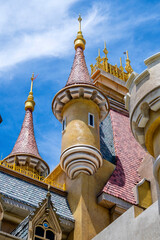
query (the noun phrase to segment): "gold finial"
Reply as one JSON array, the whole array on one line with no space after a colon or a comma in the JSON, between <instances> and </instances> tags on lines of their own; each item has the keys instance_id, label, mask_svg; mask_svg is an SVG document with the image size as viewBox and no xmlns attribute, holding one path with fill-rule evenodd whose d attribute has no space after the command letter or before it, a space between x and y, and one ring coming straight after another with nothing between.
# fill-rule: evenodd
<instances>
[{"instance_id":1,"label":"gold finial","mask_svg":"<svg viewBox=\"0 0 160 240\"><path fill-rule=\"evenodd\" d=\"M122 58L120 56L120 65L122 68Z\"/></svg>"},{"instance_id":2,"label":"gold finial","mask_svg":"<svg viewBox=\"0 0 160 240\"><path fill-rule=\"evenodd\" d=\"M106 46L106 41L104 41L104 50L103 51L105 55L105 58L107 58L107 56L108 52ZM108 60L109 59L107 59L107 60Z\"/></svg>"},{"instance_id":3,"label":"gold finial","mask_svg":"<svg viewBox=\"0 0 160 240\"><path fill-rule=\"evenodd\" d=\"M35 78L34 77L34 73L32 73L31 82L31 86L29 94L27 99L25 103L25 110L30 109L32 110L30 111L34 111L35 101L34 103L33 90L33 81Z\"/></svg>"},{"instance_id":4,"label":"gold finial","mask_svg":"<svg viewBox=\"0 0 160 240\"><path fill-rule=\"evenodd\" d=\"M100 57L100 49L98 49L98 57Z\"/></svg>"},{"instance_id":5,"label":"gold finial","mask_svg":"<svg viewBox=\"0 0 160 240\"><path fill-rule=\"evenodd\" d=\"M128 50L126 51L127 59L129 59L128 54Z\"/></svg>"},{"instance_id":6,"label":"gold finial","mask_svg":"<svg viewBox=\"0 0 160 240\"><path fill-rule=\"evenodd\" d=\"M122 65L122 58L120 56L120 69L122 72L123 74L124 69Z\"/></svg>"},{"instance_id":7,"label":"gold finial","mask_svg":"<svg viewBox=\"0 0 160 240\"><path fill-rule=\"evenodd\" d=\"M33 92L33 85L34 75L34 71L32 74L31 81L31 85L30 92Z\"/></svg>"},{"instance_id":8,"label":"gold finial","mask_svg":"<svg viewBox=\"0 0 160 240\"><path fill-rule=\"evenodd\" d=\"M84 51L86 42L85 39L83 37L81 29L81 23L82 19L80 14L78 19L79 23L79 31L78 31L76 39L74 41L75 49L76 51L77 47L81 47Z\"/></svg>"},{"instance_id":9,"label":"gold finial","mask_svg":"<svg viewBox=\"0 0 160 240\"><path fill-rule=\"evenodd\" d=\"M78 17L79 25L79 30L81 33L81 23L82 19L80 13L79 15L79 19Z\"/></svg>"},{"instance_id":10,"label":"gold finial","mask_svg":"<svg viewBox=\"0 0 160 240\"><path fill-rule=\"evenodd\" d=\"M128 51L126 51L127 58L126 59L126 64L125 69L129 75L133 72L133 70L130 64L130 60L128 55Z\"/></svg>"},{"instance_id":11,"label":"gold finial","mask_svg":"<svg viewBox=\"0 0 160 240\"><path fill-rule=\"evenodd\" d=\"M97 68L100 68L100 64L102 60L100 56L100 49L98 49L98 54L97 59L96 57L97 63L96 64Z\"/></svg>"}]
</instances>

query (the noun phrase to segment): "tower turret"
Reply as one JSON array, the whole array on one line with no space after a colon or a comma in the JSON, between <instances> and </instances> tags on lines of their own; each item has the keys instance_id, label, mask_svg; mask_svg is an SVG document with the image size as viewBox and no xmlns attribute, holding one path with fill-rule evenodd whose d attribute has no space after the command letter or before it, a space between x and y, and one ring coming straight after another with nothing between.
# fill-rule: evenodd
<instances>
[{"instance_id":1,"label":"tower turret","mask_svg":"<svg viewBox=\"0 0 160 240\"><path fill-rule=\"evenodd\" d=\"M2 166L6 163L13 167L13 171L16 166L20 167L22 172L25 171L29 171L39 175L44 176L48 175L49 171L49 167L46 162L42 159L39 153L37 145L34 134L33 119L32 113L34 109L35 104L33 94L33 86L34 74L33 72L31 79L31 87L28 98L27 99L25 103L25 109L26 111L24 119L20 133L11 153L2 161Z\"/></svg>"},{"instance_id":2,"label":"tower turret","mask_svg":"<svg viewBox=\"0 0 160 240\"><path fill-rule=\"evenodd\" d=\"M71 72L65 87L56 94L53 100L52 105L52 109L54 114L59 121L62 122L62 140L61 157L60 159L62 168L67 174L71 179L74 178L81 172L91 175L95 173L98 168L102 166L103 163L102 158L100 151L99 124L107 115L109 110L109 105L107 97L92 83L86 64L83 51L84 51L86 42L82 35L81 26L81 18L80 15L78 19L79 23L79 30L76 38L74 42L75 46L75 56Z\"/></svg>"}]
</instances>

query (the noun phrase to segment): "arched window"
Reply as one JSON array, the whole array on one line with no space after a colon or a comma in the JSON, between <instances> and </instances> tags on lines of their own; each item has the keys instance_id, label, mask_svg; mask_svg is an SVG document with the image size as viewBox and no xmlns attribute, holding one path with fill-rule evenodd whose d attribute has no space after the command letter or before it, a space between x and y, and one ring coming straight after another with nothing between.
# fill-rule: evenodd
<instances>
[{"instance_id":1,"label":"arched window","mask_svg":"<svg viewBox=\"0 0 160 240\"><path fill-rule=\"evenodd\" d=\"M41 224L37 226L36 225L35 231L35 235L34 240L53 240L55 239L55 235L53 231L49 226L48 222L46 221L45 220L41 226Z\"/></svg>"}]
</instances>

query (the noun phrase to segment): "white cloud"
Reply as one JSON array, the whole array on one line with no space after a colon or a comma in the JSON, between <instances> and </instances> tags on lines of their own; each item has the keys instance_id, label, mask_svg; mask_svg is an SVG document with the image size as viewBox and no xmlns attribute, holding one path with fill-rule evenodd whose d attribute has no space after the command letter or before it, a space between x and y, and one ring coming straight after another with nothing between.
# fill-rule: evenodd
<instances>
[{"instance_id":1,"label":"white cloud","mask_svg":"<svg viewBox=\"0 0 160 240\"><path fill-rule=\"evenodd\" d=\"M52 56L57 57L64 56L70 53L70 50L73 45L73 40L75 36L78 29L78 22L71 16L69 16L69 8L77 1L73 0L66 1L62 0L58 1L48 0L47 1L43 0L22 1L14 0L16 1L8 0L3 3L0 3L0 16L1 14L0 23L0 42L1 46L0 53L0 69L5 70L8 66L12 66L23 61L35 58L46 56ZM86 24L85 24L88 29L91 23L93 27L103 20L103 17L98 16L98 12L96 8L90 13L88 13Z\"/></svg>"},{"instance_id":2,"label":"white cloud","mask_svg":"<svg viewBox=\"0 0 160 240\"><path fill-rule=\"evenodd\" d=\"M0 1L0 46L1 44L0 53L0 70L5 70L9 67L26 60L47 56L61 57L70 54L70 51L73 46L73 40L76 34L78 28L78 24L74 17L69 14L70 8L74 6L74 4L81 0L61 0L57 1L49 0L34 0L30 1L20 0L8 0L4 1ZM93 2L91 8L86 8L89 11L85 14L83 14L83 21L82 23L84 36L88 41L90 47L93 42L92 39L97 43L106 39L108 43L110 41L124 38L133 33L133 29L147 21L156 20L158 15L153 12L149 15L144 12L136 16L123 9L119 6L114 6L113 2L103 2L99 1L97 4ZM116 9L114 12L112 8Z\"/></svg>"}]
</instances>

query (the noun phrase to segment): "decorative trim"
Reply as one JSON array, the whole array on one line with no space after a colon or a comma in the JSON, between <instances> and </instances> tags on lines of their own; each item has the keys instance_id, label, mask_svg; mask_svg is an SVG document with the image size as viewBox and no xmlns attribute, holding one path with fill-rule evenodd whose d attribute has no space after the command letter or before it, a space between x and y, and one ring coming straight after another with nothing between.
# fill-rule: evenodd
<instances>
[{"instance_id":1,"label":"decorative trim","mask_svg":"<svg viewBox=\"0 0 160 240\"><path fill-rule=\"evenodd\" d=\"M109 103L108 99L99 89L94 86L89 85L85 84L78 84L76 85L72 85L64 88L56 94L52 102L52 109L53 113L57 119L61 122L62 122L62 112L64 105L73 99L77 99L81 97L85 99L91 100L97 104L100 110L100 121L103 121L108 114L109 110Z\"/></svg>"},{"instance_id":2,"label":"decorative trim","mask_svg":"<svg viewBox=\"0 0 160 240\"><path fill-rule=\"evenodd\" d=\"M149 69L146 69L134 79L134 83L137 85L146 77L150 74L148 70Z\"/></svg>"},{"instance_id":3,"label":"decorative trim","mask_svg":"<svg viewBox=\"0 0 160 240\"><path fill-rule=\"evenodd\" d=\"M92 146L88 145L77 145L70 147L63 151L60 158L61 162L61 164L60 162L62 168L71 179L75 178L80 172L81 172L85 173L89 175L93 175L97 170L98 168L102 166L103 162L103 160L100 151L96 148Z\"/></svg>"},{"instance_id":4,"label":"decorative trim","mask_svg":"<svg viewBox=\"0 0 160 240\"><path fill-rule=\"evenodd\" d=\"M23 201L19 201L18 199L13 199L13 198L6 195L5 193L1 192L1 195L2 193L4 203L6 203L10 205L15 206L19 208L24 209L28 211L33 211L35 208L36 207L32 205L32 206L26 203L23 203Z\"/></svg>"},{"instance_id":5,"label":"decorative trim","mask_svg":"<svg viewBox=\"0 0 160 240\"><path fill-rule=\"evenodd\" d=\"M158 60L160 60L160 52L159 52L155 54L145 60L144 61L144 62L147 67Z\"/></svg>"},{"instance_id":6,"label":"decorative trim","mask_svg":"<svg viewBox=\"0 0 160 240\"><path fill-rule=\"evenodd\" d=\"M139 74L135 72L132 72L132 73L126 83L126 87L129 89L132 83L136 78Z\"/></svg>"},{"instance_id":7,"label":"decorative trim","mask_svg":"<svg viewBox=\"0 0 160 240\"><path fill-rule=\"evenodd\" d=\"M37 180L22 174L14 171L10 169L6 168L1 165L0 166L0 171L4 173L8 174L14 177L25 181L35 185L43 188L44 189L48 189L48 184L44 183L46 182L39 181ZM62 192L62 190L57 188L53 186L50 186L50 191L58 194L65 197L67 196L67 192L63 190Z\"/></svg>"},{"instance_id":8,"label":"decorative trim","mask_svg":"<svg viewBox=\"0 0 160 240\"><path fill-rule=\"evenodd\" d=\"M145 147L145 139L146 135L144 133L144 129L149 120L150 116L150 109L153 111L158 111L160 108L160 100L159 91L159 87L158 87L154 89L151 92L145 96L140 103L139 102L135 108L134 106L134 109L131 115L130 119L131 125L131 129L134 136L137 140L142 146L144 149ZM152 155L153 155L153 153L152 149L148 149L147 147L148 152Z\"/></svg>"},{"instance_id":9,"label":"decorative trim","mask_svg":"<svg viewBox=\"0 0 160 240\"><path fill-rule=\"evenodd\" d=\"M29 163L28 161L29 164L32 163L36 166L37 165L40 163L41 163L41 167L40 165L42 171L45 171L47 168L48 174L50 173L50 169L47 163L41 158L39 158L34 155L22 153L17 153L15 154L11 155L13 154L11 154L7 156L7 157L2 160L1 164L5 163L3 162L11 163L13 162L14 164L14 159L15 157L20 158L24 159L23 160L23 164L21 165L25 165L26 162L29 157L30 159ZM17 160L19 160L18 158Z\"/></svg>"}]
</instances>

